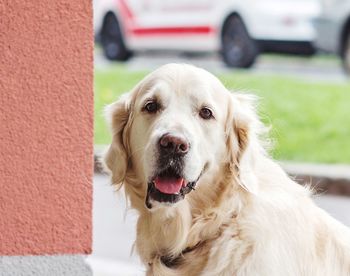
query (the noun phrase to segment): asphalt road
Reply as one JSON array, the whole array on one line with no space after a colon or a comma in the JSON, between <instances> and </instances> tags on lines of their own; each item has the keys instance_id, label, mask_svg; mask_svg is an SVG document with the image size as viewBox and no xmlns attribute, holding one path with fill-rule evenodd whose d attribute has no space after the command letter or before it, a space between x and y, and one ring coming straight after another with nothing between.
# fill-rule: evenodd
<instances>
[{"instance_id":1,"label":"asphalt road","mask_svg":"<svg viewBox=\"0 0 350 276\"><path fill-rule=\"evenodd\" d=\"M321 56L305 57L286 55L278 55L264 54L259 56L254 66L250 69L240 69L253 74L274 74L295 77L311 81L328 82L345 82L349 80L342 69L341 62L336 56ZM214 73L227 72L232 72L237 69L227 68L222 61L219 55L187 55L164 52L149 52L135 55L135 56L123 64L130 70L152 70L164 64L173 62L182 63L189 63L206 69ZM95 68L100 69L105 69L117 63L105 59L100 48L95 48Z\"/></svg>"},{"instance_id":2,"label":"asphalt road","mask_svg":"<svg viewBox=\"0 0 350 276\"><path fill-rule=\"evenodd\" d=\"M135 234L137 215L133 210L126 210L126 204L123 192L115 192L109 181L108 177L101 175L95 175L94 179L93 210L93 254L88 257L88 262L92 267L95 276L111 276L144 275L144 270L135 253L132 255L132 246L135 239ZM350 227L350 198L321 195L314 199L319 206L327 211L334 217Z\"/></svg>"}]
</instances>

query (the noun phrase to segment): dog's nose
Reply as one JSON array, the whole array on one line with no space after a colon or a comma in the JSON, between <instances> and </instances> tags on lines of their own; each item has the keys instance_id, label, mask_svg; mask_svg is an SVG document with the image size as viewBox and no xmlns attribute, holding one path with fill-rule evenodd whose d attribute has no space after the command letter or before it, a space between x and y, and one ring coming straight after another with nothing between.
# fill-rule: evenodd
<instances>
[{"instance_id":1,"label":"dog's nose","mask_svg":"<svg viewBox=\"0 0 350 276\"><path fill-rule=\"evenodd\" d=\"M169 134L164 134L159 141L159 145L161 149L167 152L170 152L183 155L187 153L189 149L189 144L184 138L177 136L176 136Z\"/></svg>"}]
</instances>

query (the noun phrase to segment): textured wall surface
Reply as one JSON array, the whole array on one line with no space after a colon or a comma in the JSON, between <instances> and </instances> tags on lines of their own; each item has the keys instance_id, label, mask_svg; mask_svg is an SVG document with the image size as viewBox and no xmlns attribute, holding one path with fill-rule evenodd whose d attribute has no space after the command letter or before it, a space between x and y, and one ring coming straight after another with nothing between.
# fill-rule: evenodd
<instances>
[{"instance_id":1,"label":"textured wall surface","mask_svg":"<svg viewBox=\"0 0 350 276\"><path fill-rule=\"evenodd\" d=\"M91 252L91 213L93 153L93 52L92 9L90 0L37 0L33 1L13 0L0 0L0 255L87 253Z\"/></svg>"},{"instance_id":2,"label":"textured wall surface","mask_svg":"<svg viewBox=\"0 0 350 276\"><path fill-rule=\"evenodd\" d=\"M91 276L92 272L88 265L85 262L85 257L80 255L63 255L61 256L10 256L0 257L0 276L69 276Z\"/></svg>"}]
</instances>

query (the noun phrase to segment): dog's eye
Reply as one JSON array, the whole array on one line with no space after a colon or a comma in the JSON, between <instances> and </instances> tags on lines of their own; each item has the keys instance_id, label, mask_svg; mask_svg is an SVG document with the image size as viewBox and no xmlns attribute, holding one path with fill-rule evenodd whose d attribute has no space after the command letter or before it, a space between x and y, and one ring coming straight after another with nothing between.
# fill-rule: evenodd
<instances>
[{"instance_id":1,"label":"dog's eye","mask_svg":"<svg viewBox=\"0 0 350 276\"><path fill-rule=\"evenodd\" d=\"M152 102L148 102L144 107L144 110L149 113L154 113L158 111L159 109L159 104L155 101L150 101Z\"/></svg>"},{"instance_id":2,"label":"dog's eye","mask_svg":"<svg viewBox=\"0 0 350 276\"><path fill-rule=\"evenodd\" d=\"M200 117L206 120L213 118L213 114L211 110L209 108L205 107L201 108L201 109L199 113Z\"/></svg>"}]
</instances>

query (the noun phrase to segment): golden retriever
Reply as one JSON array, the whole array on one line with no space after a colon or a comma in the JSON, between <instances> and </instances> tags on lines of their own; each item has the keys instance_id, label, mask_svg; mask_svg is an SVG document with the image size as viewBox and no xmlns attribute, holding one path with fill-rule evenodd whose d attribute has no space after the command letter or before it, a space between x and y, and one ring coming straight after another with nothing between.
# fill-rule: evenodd
<instances>
[{"instance_id":1,"label":"golden retriever","mask_svg":"<svg viewBox=\"0 0 350 276\"><path fill-rule=\"evenodd\" d=\"M216 77L204 70L190 65L178 64L169 64L159 68L147 76L130 92L108 107L113 140L105 156L105 164L111 174L112 182L119 187L123 184L132 208L138 210L136 249L147 269L146 275L196 275L303 276L327 275L331 276L350 275L350 232L346 227L332 218L313 203L308 189L296 183L269 157L261 143L261 136L265 131L255 112L253 96L229 92Z\"/></svg>"}]
</instances>

